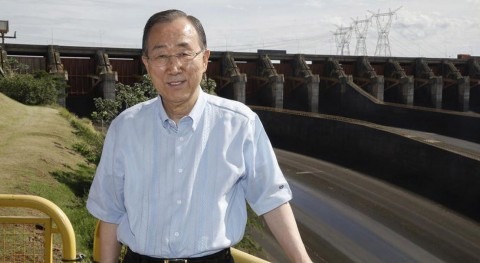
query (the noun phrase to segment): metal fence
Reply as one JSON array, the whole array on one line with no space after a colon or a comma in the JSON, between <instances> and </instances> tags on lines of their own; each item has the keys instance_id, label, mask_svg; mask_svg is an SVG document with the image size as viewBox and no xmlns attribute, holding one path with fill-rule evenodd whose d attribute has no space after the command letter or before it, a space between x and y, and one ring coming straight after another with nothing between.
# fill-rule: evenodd
<instances>
[{"instance_id":1,"label":"metal fence","mask_svg":"<svg viewBox=\"0 0 480 263\"><path fill-rule=\"evenodd\" d=\"M16 195L0 194L0 262L41 262L43 263L69 261L67 262L82 261L81 257L77 256L74 230L68 218L61 209L49 200L37 196L25 195ZM55 241L57 235L59 237L61 245L57 247ZM22 210L27 209L27 213L18 213Z\"/></svg>"}]
</instances>

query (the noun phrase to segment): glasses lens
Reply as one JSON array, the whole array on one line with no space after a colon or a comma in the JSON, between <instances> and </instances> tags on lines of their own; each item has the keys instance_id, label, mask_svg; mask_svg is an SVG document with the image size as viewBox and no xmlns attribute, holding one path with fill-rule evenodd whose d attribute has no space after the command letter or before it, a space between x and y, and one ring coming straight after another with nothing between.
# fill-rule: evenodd
<instances>
[{"instance_id":1,"label":"glasses lens","mask_svg":"<svg viewBox=\"0 0 480 263\"><path fill-rule=\"evenodd\" d=\"M179 60L181 64L186 64L194 60L203 50L203 49L198 52L185 52L174 55L166 55L152 56L154 57L148 59L152 62L152 65L159 67L163 67L167 65L170 61L171 59L175 58Z\"/></svg>"}]
</instances>

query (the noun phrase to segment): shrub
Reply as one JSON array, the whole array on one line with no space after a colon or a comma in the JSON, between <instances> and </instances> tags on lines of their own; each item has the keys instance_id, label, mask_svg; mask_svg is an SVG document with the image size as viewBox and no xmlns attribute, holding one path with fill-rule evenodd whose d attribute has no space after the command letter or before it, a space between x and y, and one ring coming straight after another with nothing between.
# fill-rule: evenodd
<instances>
[{"instance_id":1,"label":"shrub","mask_svg":"<svg viewBox=\"0 0 480 263\"><path fill-rule=\"evenodd\" d=\"M17 74L6 78L0 79L0 91L11 98L27 105L47 105L56 103L59 95L59 89L64 88L66 84L61 84L61 81L57 81L53 76L48 75L48 73L43 74L39 73L35 75L29 74Z\"/></svg>"},{"instance_id":2,"label":"shrub","mask_svg":"<svg viewBox=\"0 0 480 263\"><path fill-rule=\"evenodd\" d=\"M47 105L56 103L61 96L65 96L63 91L68 87L64 80L54 76L44 71L40 71L30 74L25 73L29 68L29 66L19 62L14 58L7 58L4 64L5 78L0 78L0 92L24 104L31 105Z\"/></svg>"},{"instance_id":3,"label":"shrub","mask_svg":"<svg viewBox=\"0 0 480 263\"><path fill-rule=\"evenodd\" d=\"M29 66L25 64L18 62L17 59L11 57L7 57L7 58L4 62L4 69L3 67L4 72L7 77L11 77L18 74L27 73L28 69L29 71Z\"/></svg>"}]
</instances>

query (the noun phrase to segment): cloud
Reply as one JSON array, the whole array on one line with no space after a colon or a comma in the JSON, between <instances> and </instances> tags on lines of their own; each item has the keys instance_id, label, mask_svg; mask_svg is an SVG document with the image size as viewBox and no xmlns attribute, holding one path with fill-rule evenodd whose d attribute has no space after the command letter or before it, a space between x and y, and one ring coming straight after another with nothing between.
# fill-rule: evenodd
<instances>
[{"instance_id":1,"label":"cloud","mask_svg":"<svg viewBox=\"0 0 480 263\"><path fill-rule=\"evenodd\" d=\"M97 45L117 47L140 47L142 30L147 19L157 11L174 8L183 10L201 20L206 30L210 47L216 50L255 51L259 48L285 49L290 53L336 54L335 42L332 32L336 30L336 26L349 26L355 18L361 19L373 12L386 12L402 7L393 18L390 33L392 55L408 56L444 56L446 52L468 49L480 55L479 37L480 33L480 0L436 0L434 4L429 1L399 0L346 0L342 1L326 0L303 0L293 1L285 0L267 1L247 0L243 1L225 0L193 0L189 1L167 0L158 1L144 0L44 0L40 1L28 0L0 0L0 19L10 20L10 31L17 31L17 39L9 39L7 43L74 45ZM373 20L367 38L367 46L369 54L373 54L378 37L376 24ZM354 51L356 40L353 33L349 50ZM34 4L36 8L25 8Z\"/></svg>"}]
</instances>

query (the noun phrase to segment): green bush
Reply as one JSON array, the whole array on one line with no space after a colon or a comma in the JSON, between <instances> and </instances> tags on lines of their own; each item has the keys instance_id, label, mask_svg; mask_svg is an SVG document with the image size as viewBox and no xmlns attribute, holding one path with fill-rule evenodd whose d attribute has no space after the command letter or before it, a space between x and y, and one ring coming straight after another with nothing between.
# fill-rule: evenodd
<instances>
[{"instance_id":1,"label":"green bush","mask_svg":"<svg viewBox=\"0 0 480 263\"><path fill-rule=\"evenodd\" d=\"M26 105L48 105L56 103L58 99L59 89L66 87L63 85L52 76L39 73L35 75L29 74L17 74L6 78L0 79L0 92L4 93L5 95Z\"/></svg>"},{"instance_id":2,"label":"green bush","mask_svg":"<svg viewBox=\"0 0 480 263\"><path fill-rule=\"evenodd\" d=\"M134 105L152 98L156 97L157 93L150 79L147 75L144 75L142 81L131 86L120 83L116 84L116 95L115 100L99 98L94 98L94 102L96 110L92 114L91 116L94 121L101 123L102 127L106 126L121 112L125 109Z\"/></svg>"},{"instance_id":3,"label":"green bush","mask_svg":"<svg viewBox=\"0 0 480 263\"><path fill-rule=\"evenodd\" d=\"M80 121L74 118L70 118L70 124L76 129L75 133L81 140L81 142L74 143L72 147L76 151L86 158L87 161L91 164L97 165L99 163L103 146L104 134L97 132L90 121L85 119L81 119L84 121Z\"/></svg>"},{"instance_id":4,"label":"green bush","mask_svg":"<svg viewBox=\"0 0 480 263\"><path fill-rule=\"evenodd\" d=\"M154 87L150 79L147 75L144 75L140 83L136 83L132 86L121 84L123 83L118 83L116 87L116 100L119 104L119 110L121 111L125 109L141 102L146 101L157 96L157 92Z\"/></svg>"},{"instance_id":5,"label":"green bush","mask_svg":"<svg viewBox=\"0 0 480 263\"><path fill-rule=\"evenodd\" d=\"M7 58L4 62L4 66L3 70L6 77L10 77L19 74L26 74L30 67L28 65L21 63L16 59L11 57L7 57Z\"/></svg>"}]
</instances>

